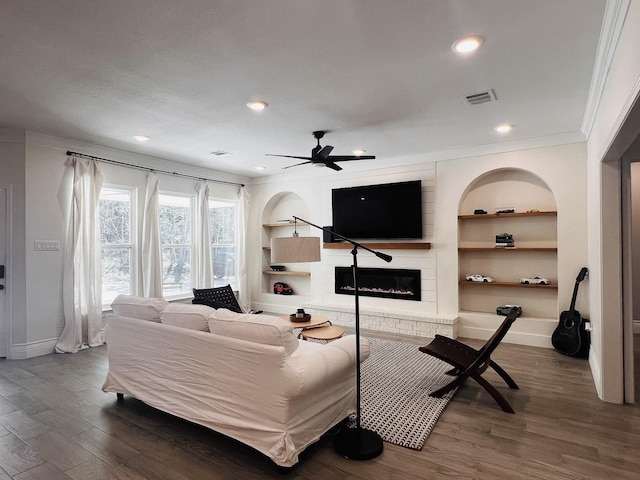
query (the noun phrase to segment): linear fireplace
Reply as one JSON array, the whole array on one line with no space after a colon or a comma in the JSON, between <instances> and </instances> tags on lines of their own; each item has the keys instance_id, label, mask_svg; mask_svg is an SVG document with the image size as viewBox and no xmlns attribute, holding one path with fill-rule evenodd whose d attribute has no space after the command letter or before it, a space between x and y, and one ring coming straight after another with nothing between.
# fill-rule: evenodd
<instances>
[{"instance_id":1,"label":"linear fireplace","mask_svg":"<svg viewBox=\"0 0 640 480\"><path fill-rule=\"evenodd\" d=\"M359 295L366 296L421 301L421 285L420 270L404 269L364 268L358 268ZM355 291L353 281L352 267L335 267L335 293L353 295Z\"/></svg>"}]
</instances>

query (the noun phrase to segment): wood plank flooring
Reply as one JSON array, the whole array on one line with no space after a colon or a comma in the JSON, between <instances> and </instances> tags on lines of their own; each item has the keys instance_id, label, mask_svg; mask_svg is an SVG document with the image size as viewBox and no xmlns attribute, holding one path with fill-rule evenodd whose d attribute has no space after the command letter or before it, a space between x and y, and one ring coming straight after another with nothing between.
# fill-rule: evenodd
<instances>
[{"instance_id":1,"label":"wood plank flooring","mask_svg":"<svg viewBox=\"0 0 640 480\"><path fill-rule=\"evenodd\" d=\"M512 376L522 389L513 392L501 384L497 375L486 373L517 411L515 415L503 413L484 390L470 380L457 394L445 410L421 452L386 444L382 456L366 461L343 460L333 449L329 435L307 450L298 466L283 475L269 460L253 450L226 437L155 410L130 397L117 404L115 395L100 391L107 367L106 347L93 348L76 354L56 354L22 361L0 360L0 480L115 479L261 479L276 478L301 479L464 479L519 480L640 479L640 405L611 405L598 400L586 360L563 356L550 349L501 344L494 357ZM366 335L422 344L429 340L362 332Z\"/></svg>"}]
</instances>

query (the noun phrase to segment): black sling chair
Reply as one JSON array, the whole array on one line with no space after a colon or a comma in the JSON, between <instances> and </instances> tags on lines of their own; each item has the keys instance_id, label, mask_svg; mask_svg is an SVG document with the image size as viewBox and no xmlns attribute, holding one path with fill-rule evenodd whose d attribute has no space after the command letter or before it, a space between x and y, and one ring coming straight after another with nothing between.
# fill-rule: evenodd
<instances>
[{"instance_id":1,"label":"black sling chair","mask_svg":"<svg viewBox=\"0 0 640 480\"><path fill-rule=\"evenodd\" d=\"M418 348L421 352L431 355L455 367L445 373L455 377L450 383L430 393L430 396L438 398L457 387L462 386L468 378L472 378L482 386L494 399L505 412L514 413L513 409L507 401L494 386L481 376L490 366L500 376L511 389L519 388L513 379L494 361L489 357L500 343L513 323L517 318L519 309L513 307L503 322L484 346L477 350L458 341L441 335L436 335L434 340L428 345Z\"/></svg>"}]
</instances>

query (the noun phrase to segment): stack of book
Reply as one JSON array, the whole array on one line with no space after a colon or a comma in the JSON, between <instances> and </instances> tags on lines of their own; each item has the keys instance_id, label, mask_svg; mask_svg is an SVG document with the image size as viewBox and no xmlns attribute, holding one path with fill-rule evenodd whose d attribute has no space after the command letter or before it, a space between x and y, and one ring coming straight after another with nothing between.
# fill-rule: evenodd
<instances>
[{"instance_id":1,"label":"stack of book","mask_svg":"<svg viewBox=\"0 0 640 480\"><path fill-rule=\"evenodd\" d=\"M503 233L495 236L495 248L515 248L514 240L512 234L507 233Z\"/></svg>"}]
</instances>

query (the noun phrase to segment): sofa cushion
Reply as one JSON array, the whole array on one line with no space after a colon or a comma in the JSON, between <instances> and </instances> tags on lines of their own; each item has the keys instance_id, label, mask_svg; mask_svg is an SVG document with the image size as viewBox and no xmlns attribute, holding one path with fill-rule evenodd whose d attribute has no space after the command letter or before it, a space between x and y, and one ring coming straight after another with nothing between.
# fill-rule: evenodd
<instances>
[{"instance_id":1,"label":"sofa cushion","mask_svg":"<svg viewBox=\"0 0 640 480\"><path fill-rule=\"evenodd\" d=\"M257 343L284 347L287 354L291 355L298 347L298 340L295 335L291 323L281 318L268 315L241 314L221 308L214 311L209 318L209 330L215 334L252 341Z\"/></svg>"},{"instance_id":2,"label":"sofa cushion","mask_svg":"<svg viewBox=\"0 0 640 480\"><path fill-rule=\"evenodd\" d=\"M169 303L161 298L151 298L126 295L121 294L114 299L111 305L112 310L115 314L149 321L160 322L160 314Z\"/></svg>"},{"instance_id":3,"label":"sofa cushion","mask_svg":"<svg viewBox=\"0 0 640 480\"><path fill-rule=\"evenodd\" d=\"M161 312L160 317L162 323L185 328L194 330L209 331L208 318L215 310L209 306L178 303L173 303L166 306L164 310Z\"/></svg>"}]
</instances>

